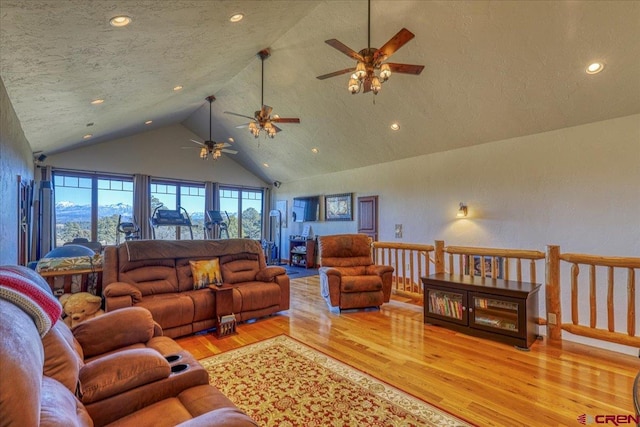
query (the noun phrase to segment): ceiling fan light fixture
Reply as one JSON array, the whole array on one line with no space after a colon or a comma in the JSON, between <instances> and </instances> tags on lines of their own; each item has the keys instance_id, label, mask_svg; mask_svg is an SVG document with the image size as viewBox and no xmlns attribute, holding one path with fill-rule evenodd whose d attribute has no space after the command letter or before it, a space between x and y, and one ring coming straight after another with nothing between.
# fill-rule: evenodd
<instances>
[{"instance_id":1,"label":"ceiling fan light fixture","mask_svg":"<svg viewBox=\"0 0 640 427\"><path fill-rule=\"evenodd\" d=\"M358 61L354 74L356 78L362 80L367 74L366 67L364 63L360 61Z\"/></svg>"},{"instance_id":2,"label":"ceiling fan light fixture","mask_svg":"<svg viewBox=\"0 0 640 427\"><path fill-rule=\"evenodd\" d=\"M371 80L371 89L374 94L377 95L381 88L381 83L378 77L374 75Z\"/></svg>"},{"instance_id":3,"label":"ceiling fan light fixture","mask_svg":"<svg viewBox=\"0 0 640 427\"><path fill-rule=\"evenodd\" d=\"M204 160L206 160L208 156L208 151L206 147L202 147L200 152L199 157Z\"/></svg>"},{"instance_id":4,"label":"ceiling fan light fixture","mask_svg":"<svg viewBox=\"0 0 640 427\"><path fill-rule=\"evenodd\" d=\"M386 64L382 64L380 70L380 77L384 83L385 80L386 81L387 81L391 74L391 70L389 65L385 63Z\"/></svg>"},{"instance_id":5,"label":"ceiling fan light fixture","mask_svg":"<svg viewBox=\"0 0 640 427\"><path fill-rule=\"evenodd\" d=\"M349 80L348 89L352 94L355 94L359 92L360 86L359 81L355 78L354 77L355 75Z\"/></svg>"}]
</instances>

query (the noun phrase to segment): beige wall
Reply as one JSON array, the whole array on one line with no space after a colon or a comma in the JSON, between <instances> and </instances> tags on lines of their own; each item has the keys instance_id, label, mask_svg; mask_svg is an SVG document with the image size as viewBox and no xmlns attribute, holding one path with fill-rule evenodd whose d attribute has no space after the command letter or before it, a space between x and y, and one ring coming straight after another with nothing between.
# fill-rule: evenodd
<instances>
[{"instance_id":1,"label":"beige wall","mask_svg":"<svg viewBox=\"0 0 640 427\"><path fill-rule=\"evenodd\" d=\"M0 210L0 265L18 263L18 253L16 244L18 240L18 216L17 212L18 194L17 176L21 176L24 183L33 180L33 160L31 147L26 139L7 94L3 83L0 78L0 206L3 206Z\"/></svg>"},{"instance_id":2,"label":"beige wall","mask_svg":"<svg viewBox=\"0 0 640 427\"><path fill-rule=\"evenodd\" d=\"M216 161L210 160L200 160L197 145L191 142L190 139L201 140L198 136L179 123L168 127L152 130L132 136L88 146L49 156L45 164L60 168L129 174L138 173L159 177L198 181L208 181L245 186L266 187L267 184L231 159L231 155L225 155ZM185 150L181 147L193 147Z\"/></svg>"},{"instance_id":3,"label":"beige wall","mask_svg":"<svg viewBox=\"0 0 640 427\"><path fill-rule=\"evenodd\" d=\"M274 200L288 200L288 228L283 231L285 247L289 234L300 234L303 224L291 222L291 205L293 196L353 192L356 196L379 195L379 240L394 242L433 243L434 239L444 240L446 244L457 245L545 250L547 244L560 245L562 251L620 256L640 256L640 114L627 117L424 156L299 181L284 183L274 196ZM309 222L318 235L357 231L357 222ZM616 322L618 328L626 328L626 299L618 299L615 304L620 308ZM460 220L455 216L460 201L469 205L469 218ZM403 224L403 239L394 238L394 224ZM637 349L616 348L637 355ZM569 298L568 292L563 292L563 301ZM543 272L537 280L544 281ZM640 296L635 305L640 308ZM544 264L537 271L544 272ZM600 322L607 317L599 315ZM565 322L569 313L565 310Z\"/></svg>"}]
</instances>

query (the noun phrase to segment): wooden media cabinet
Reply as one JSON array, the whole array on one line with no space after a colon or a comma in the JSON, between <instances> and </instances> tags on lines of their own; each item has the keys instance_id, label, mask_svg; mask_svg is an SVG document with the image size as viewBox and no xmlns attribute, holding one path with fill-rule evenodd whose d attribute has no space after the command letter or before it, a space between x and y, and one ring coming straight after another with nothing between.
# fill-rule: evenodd
<instances>
[{"instance_id":1,"label":"wooden media cabinet","mask_svg":"<svg viewBox=\"0 0 640 427\"><path fill-rule=\"evenodd\" d=\"M538 291L542 285L531 283L490 278L486 277L437 273L420 279L424 287L424 322L444 327L464 333L513 345L521 349L528 349L538 337L536 330L536 320L538 316Z\"/></svg>"}]
</instances>

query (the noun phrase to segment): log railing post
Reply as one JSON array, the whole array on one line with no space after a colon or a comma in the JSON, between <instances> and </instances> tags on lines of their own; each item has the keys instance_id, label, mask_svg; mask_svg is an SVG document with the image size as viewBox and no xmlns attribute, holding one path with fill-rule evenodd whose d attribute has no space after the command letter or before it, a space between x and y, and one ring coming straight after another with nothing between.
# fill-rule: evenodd
<instances>
[{"instance_id":1,"label":"log railing post","mask_svg":"<svg viewBox=\"0 0 640 427\"><path fill-rule=\"evenodd\" d=\"M548 335L549 339L561 339L562 332L561 325L562 321L560 299L560 247L556 245L547 245L546 258L546 266L545 270L546 276L546 287L545 291L546 295L547 319Z\"/></svg>"},{"instance_id":2,"label":"log railing post","mask_svg":"<svg viewBox=\"0 0 640 427\"><path fill-rule=\"evenodd\" d=\"M445 272L444 251L445 244L443 240L435 240L435 272L436 274Z\"/></svg>"}]
</instances>

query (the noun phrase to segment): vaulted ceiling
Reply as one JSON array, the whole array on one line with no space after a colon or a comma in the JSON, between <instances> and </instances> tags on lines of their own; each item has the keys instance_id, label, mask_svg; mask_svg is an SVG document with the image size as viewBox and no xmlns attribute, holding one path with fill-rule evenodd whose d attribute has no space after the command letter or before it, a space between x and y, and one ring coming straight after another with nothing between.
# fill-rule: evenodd
<instances>
[{"instance_id":1,"label":"vaulted ceiling","mask_svg":"<svg viewBox=\"0 0 640 427\"><path fill-rule=\"evenodd\" d=\"M0 0L0 74L32 150L53 153L180 123L205 140L209 133L209 105L204 99L213 93L213 139L224 141L231 137L239 153L232 158L266 181L286 181L452 149L640 113L640 1L388 1L371 1L371 45L378 48L405 26L416 37L396 52L390 62L426 65L420 76L394 73L376 97L371 93L351 95L347 90L348 74L319 81L316 76L355 66L355 61L323 42L334 37L357 52L367 46L367 1L236 1L174 0L170 1ZM272 55L264 63L264 102L282 117L300 117L301 124L283 124L275 139L253 138L247 130L235 128L248 120L223 113L227 110L251 116L261 105L261 62L256 52L269 47ZM118 13L133 17L128 27L114 28L107 21ZM595 75L585 73L586 66L594 60L605 63L604 71ZM240 11L244 20L231 24L229 17ZM104 104L90 105L90 100L105 99ZM400 125L398 132L390 129L392 121ZM187 141L175 141L178 151Z\"/></svg>"}]
</instances>

